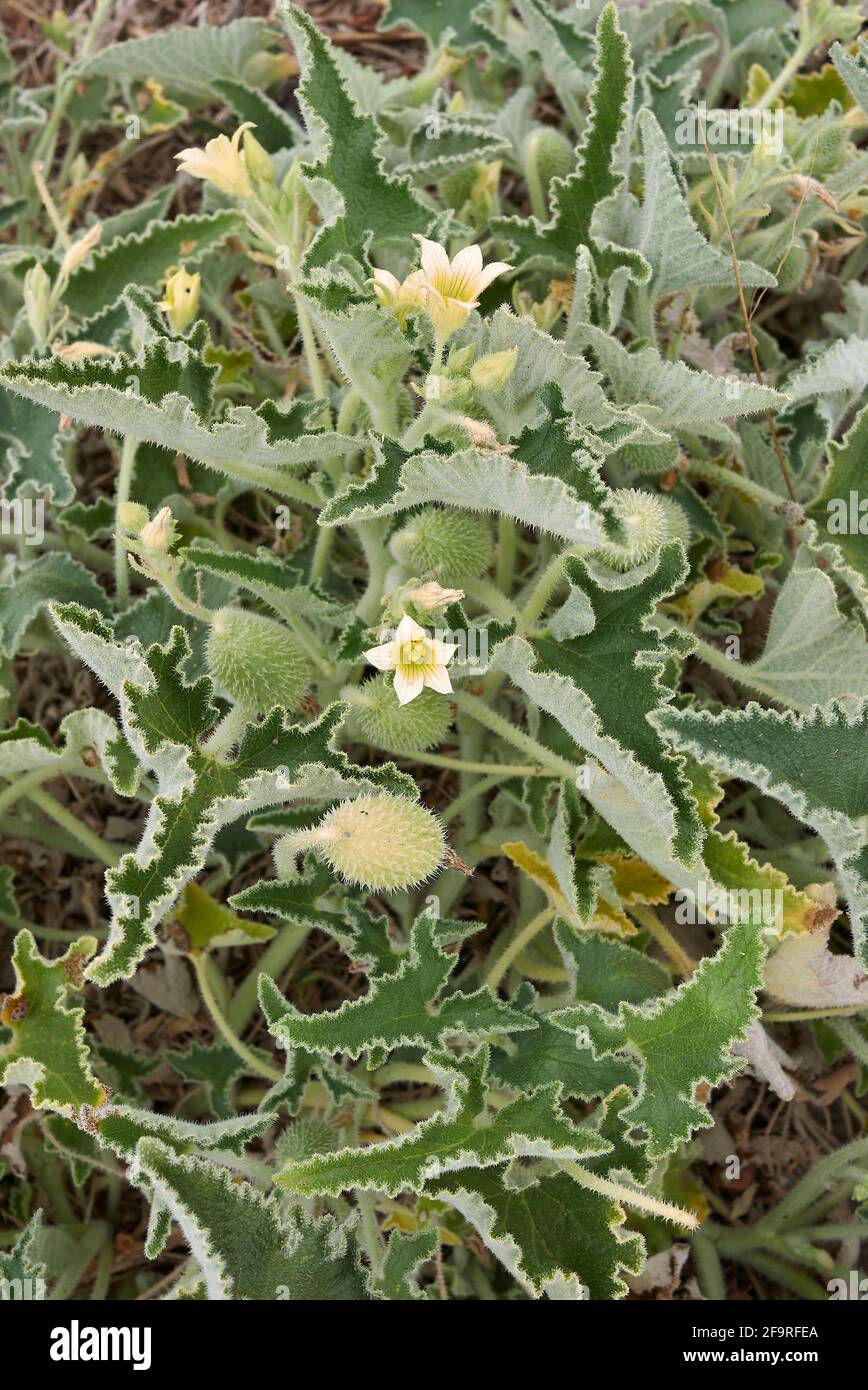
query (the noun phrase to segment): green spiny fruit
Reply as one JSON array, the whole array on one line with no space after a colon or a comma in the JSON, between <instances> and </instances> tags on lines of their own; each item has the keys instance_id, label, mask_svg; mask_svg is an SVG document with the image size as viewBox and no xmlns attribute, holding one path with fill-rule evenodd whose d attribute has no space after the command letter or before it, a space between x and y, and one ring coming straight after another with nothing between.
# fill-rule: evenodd
<instances>
[{"instance_id":1,"label":"green spiny fruit","mask_svg":"<svg viewBox=\"0 0 868 1390\"><path fill-rule=\"evenodd\" d=\"M665 496L658 496L657 501L663 506L667 524L667 532L666 541L679 540L684 546L686 550L690 545L692 533L689 519L685 510L675 499Z\"/></svg>"},{"instance_id":2,"label":"green spiny fruit","mask_svg":"<svg viewBox=\"0 0 868 1390\"><path fill-rule=\"evenodd\" d=\"M398 891L417 885L432 876L442 864L446 850L444 830L440 820L423 806L400 796L386 793L359 797L335 806L316 828L287 835L274 846L275 867L279 875L291 872L288 860L304 848L310 848L345 880L373 892Z\"/></svg>"},{"instance_id":3,"label":"green spiny fruit","mask_svg":"<svg viewBox=\"0 0 868 1390\"><path fill-rule=\"evenodd\" d=\"M409 520L392 538L391 547L394 557L420 575L430 573L448 585L460 585L462 581L478 578L489 566L492 556L492 543L489 521L482 515L450 509L432 507L425 509Z\"/></svg>"},{"instance_id":4,"label":"green spiny fruit","mask_svg":"<svg viewBox=\"0 0 868 1390\"><path fill-rule=\"evenodd\" d=\"M689 522L682 508L671 499L659 497L640 489L617 489L612 498L613 509L624 527L626 534L625 543L608 542L594 552L594 557L615 570L625 572L645 562L668 541L676 539L687 545L690 537Z\"/></svg>"},{"instance_id":5,"label":"green spiny fruit","mask_svg":"<svg viewBox=\"0 0 868 1390\"><path fill-rule=\"evenodd\" d=\"M352 722L361 740L395 754L407 754L428 750L442 742L452 721L452 712L448 699L427 687L415 698L403 707L398 701L390 675L383 674L368 681L354 693Z\"/></svg>"},{"instance_id":6,"label":"green spiny fruit","mask_svg":"<svg viewBox=\"0 0 868 1390\"><path fill-rule=\"evenodd\" d=\"M531 161L535 162L536 172L543 189L547 191L553 178L558 177L563 178L571 172L576 163L576 154L573 144L560 130L552 126L540 126L532 131L525 145L524 159L526 170Z\"/></svg>"},{"instance_id":7,"label":"green spiny fruit","mask_svg":"<svg viewBox=\"0 0 868 1390\"><path fill-rule=\"evenodd\" d=\"M335 1129L324 1121L311 1118L305 1118L294 1121L277 1139L274 1148L275 1163L281 1168L289 1163L300 1162L322 1153L332 1152L338 1148L339 1142Z\"/></svg>"},{"instance_id":8,"label":"green spiny fruit","mask_svg":"<svg viewBox=\"0 0 868 1390\"><path fill-rule=\"evenodd\" d=\"M307 659L297 642L281 624L269 618L231 607L225 607L214 613L206 650L207 663L211 674L236 702L254 710L267 710L278 704L292 709L310 686L311 672Z\"/></svg>"},{"instance_id":9,"label":"green spiny fruit","mask_svg":"<svg viewBox=\"0 0 868 1390\"><path fill-rule=\"evenodd\" d=\"M819 178L824 173L837 167L848 143L848 132L841 123L819 131L806 142L805 163L815 178Z\"/></svg>"},{"instance_id":10,"label":"green spiny fruit","mask_svg":"<svg viewBox=\"0 0 868 1390\"><path fill-rule=\"evenodd\" d=\"M773 267L778 279L778 289L782 292L788 292L794 290L802 283L808 268L809 254L803 243L797 240L790 246L782 263Z\"/></svg>"},{"instance_id":11,"label":"green spiny fruit","mask_svg":"<svg viewBox=\"0 0 868 1390\"><path fill-rule=\"evenodd\" d=\"M441 194L447 206L456 211L460 210L471 196L476 182L482 169L478 163L444 176L440 183Z\"/></svg>"}]
</instances>

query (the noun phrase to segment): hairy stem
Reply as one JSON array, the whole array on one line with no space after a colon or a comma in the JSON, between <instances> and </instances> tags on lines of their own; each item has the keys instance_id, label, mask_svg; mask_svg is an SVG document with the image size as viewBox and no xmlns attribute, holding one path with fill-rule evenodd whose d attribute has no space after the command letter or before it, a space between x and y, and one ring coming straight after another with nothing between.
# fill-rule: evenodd
<instances>
[{"instance_id":1,"label":"hairy stem","mask_svg":"<svg viewBox=\"0 0 868 1390\"><path fill-rule=\"evenodd\" d=\"M264 1062L237 1036L220 1010L208 976L208 955L197 952L189 955L195 973L197 982L203 1002L217 1030L227 1043L245 1063L252 1074L260 1076L272 1081L279 1081L282 1075L277 1069Z\"/></svg>"}]
</instances>

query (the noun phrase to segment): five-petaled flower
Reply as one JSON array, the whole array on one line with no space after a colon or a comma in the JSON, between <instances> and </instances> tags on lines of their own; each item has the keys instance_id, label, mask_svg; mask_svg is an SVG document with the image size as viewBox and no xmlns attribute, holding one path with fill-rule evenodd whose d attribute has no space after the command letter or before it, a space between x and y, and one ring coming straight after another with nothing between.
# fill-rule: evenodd
<instances>
[{"instance_id":1,"label":"five-petaled flower","mask_svg":"<svg viewBox=\"0 0 868 1390\"><path fill-rule=\"evenodd\" d=\"M379 303L393 312L401 328L405 328L408 315L412 309L423 309L425 305L425 291L422 283L422 272L418 271L412 273L402 283L391 272L378 268L373 271L372 284Z\"/></svg>"},{"instance_id":2,"label":"five-petaled flower","mask_svg":"<svg viewBox=\"0 0 868 1390\"><path fill-rule=\"evenodd\" d=\"M365 652L364 657L380 671L395 670L394 687L399 703L404 706L421 693L425 686L444 694L453 692L447 666L459 644L444 643L431 638L407 613L401 619L393 640Z\"/></svg>"},{"instance_id":3,"label":"five-petaled flower","mask_svg":"<svg viewBox=\"0 0 868 1390\"><path fill-rule=\"evenodd\" d=\"M239 143L244 132L255 124L246 121L238 128L230 139L222 134L207 142L204 150L190 148L182 151L174 157L179 161L179 170L212 183L226 194L245 198L252 196L254 190Z\"/></svg>"},{"instance_id":4,"label":"five-petaled flower","mask_svg":"<svg viewBox=\"0 0 868 1390\"><path fill-rule=\"evenodd\" d=\"M477 305L479 296L497 276L512 268L507 263L495 262L483 267L481 250L478 245L471 245L458 252L451 261L444 246L415 233L421 247L421 270L408 278L415 287L421 288L424 293L425 308L439 340L443 342L463 325L470 313Z\"/></svg>"}]
</instances>

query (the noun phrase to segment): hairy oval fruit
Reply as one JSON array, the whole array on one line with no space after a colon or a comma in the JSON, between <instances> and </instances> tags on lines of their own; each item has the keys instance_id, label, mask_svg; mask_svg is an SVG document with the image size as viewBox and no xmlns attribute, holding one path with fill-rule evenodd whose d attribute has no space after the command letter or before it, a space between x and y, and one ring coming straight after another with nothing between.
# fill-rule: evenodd
<instances>
[{"instance_id":1,"label":"hairy oval fruit","mask_svg":"<svg viewBox=\"0 0 868 1390\"><path fill-rule=\"evenodd\" d=\"M267 710L278 704L292 709L308 688L311 680L309 664L299 645L283 626L274 620L227 606L214 614L206 650L208 666L213 677L238 703L256 710Z\"/></svg>"},{"instance_id":2,"label":"hairy oval fruit","mask_svg":"<svg viewBox=\"0 0 868 1390\"><path fill-rule=\"evenodd\" d=\"M680 540L687 547L690 539L690 526L685 512L673 499L656 496L642 489L617 489L612 498L613 507L626 532L625 543L608 542L594 551L594 557L613 569L624 572L648 561L667 541Z\"/></svg>"},{"instance_id":3,"label":"hairy oval fruit","mask_svg":"<svg viewBox=\"0 0 868 1390\"><path fill-rule=\"evenodd\" d=\"M393 753L404 754L428 750L442 742L452 722L452 712L448 699L428 688L407 704L401 705L398 701L390 674L383 674L365 683L354 695L353 721L360 739Z\"/></svg>"},{"instance_id":4,"label":"hairy oval fruit","mask_svg":"<svg viewBox=\"0 0 868 1390\"><path fill-rule=\"evenodd\" d=\"M391 547L396 558L418 573L433 573L443 582L460 585L462 581L478 578L489 566L492 556L492 540L488 520L484 516L457 510L432 507L425 509L410 519L392 539Z\"/></svg>"},{"instance_id":5,"label":"hairy oval fruit","mask_svg":"<svg viewBox=\"0 0 868 1390\"><path fill-rule=\"evenodd\" d=\"M319 826L303 835L304 841L344 879L372 891L396 891L414 886L431 877L442 864L446 848L444 830L440 820L422 805L397 795L377 794L343 802L329 812Z\"/></svg>"}]
</instances>

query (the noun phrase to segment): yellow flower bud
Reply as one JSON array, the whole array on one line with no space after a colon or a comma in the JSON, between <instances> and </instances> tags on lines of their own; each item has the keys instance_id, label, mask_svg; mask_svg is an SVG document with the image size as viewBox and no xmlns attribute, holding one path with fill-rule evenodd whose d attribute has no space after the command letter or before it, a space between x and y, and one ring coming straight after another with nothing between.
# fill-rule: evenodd
<instances>
[{"instance_id":1,"label":"yellow flower bud","mask_svg":"<svg viewBox=\"0 0 868 1390\"><path fill-rule=\"evenodd\" d=\"M244 134L243 147L244 159L247 171L253 180L269 183L274 182L274 171L271 159L267 151L248 129Z\"/></svg>"},{"instance_id":2,"label":"yellow flower bud","mask_svg":"<svg viewBox=\"0 0 868 1390\"><path fill-rule=\"evenodd\" d=\"M458 71L467 62L467 55L460 55L451 51L445 46L441 51L433 71L435 77L439 80L452 75Z\"/></svg>"},{"instance_id":3,"label":"yellow flower bud","mask_svg":"<svg viewBox=\"0 0 868 1390\"><path fill-rule=\"evenodd\" d=\"M138 534L149 521L149 514L147 508L137 503L126 501L118 509L118 521L121 529L125 532L132 535Z\"/></svg>"},{"instance_id":4,"label":"yellow flower bud","mask_svg":"<svg viewBox=\"0 0 868 1390\"><path fill-rule=\"evenodd\" d=\"M191 275L181 268L176 270L168 277L165 287L165 297L159 304L174 331L181 332L192 322L198 312L200 293L201 277L199 273Z\"/></svg>"},{"instance_id":5,"label":"yellow flower bud","mask_svg":"<svg viewBox=\"0 0 868 1390\"><path fill-rule=\"evenodd\" d=\"M450 351L447 363L447 369L449 373L462 374L474 359L476 349L474 344L468 344L460 348L454 348Z\"/></svg>"},{"instance_id":6,"label":"yellow flower bud","mask_svg":"<svg viewBox=\"0 0 868 1390\"><path fill-rule=\"evenodd\" d=\"M503 386L513 373L517 359L517 348L514 347L481 357L471 368L470 375L475 386L483 390L497 391Z\"/></svg>"}]
</instances>

